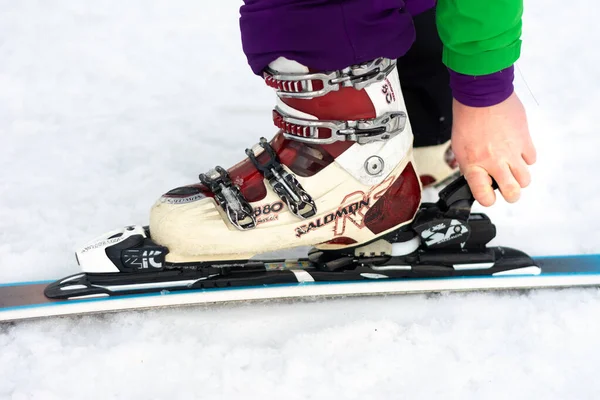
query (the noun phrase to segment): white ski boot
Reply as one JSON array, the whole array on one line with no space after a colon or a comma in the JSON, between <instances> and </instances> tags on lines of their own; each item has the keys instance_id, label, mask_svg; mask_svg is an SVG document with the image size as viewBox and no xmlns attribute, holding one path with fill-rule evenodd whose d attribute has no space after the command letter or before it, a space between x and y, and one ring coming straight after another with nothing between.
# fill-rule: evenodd
<instances>
[{"instance_id":1,"label":"white ski boot","mask_svg":"<svg viewBox=\"0 0 600 400\"><path fill-rule=\"evenodd\" d=\"M166 263L188 263L218 260L242 260L263 253L301 246L313 246L321 250L333 250L370 243L390 232L411 223L421 203L421 184L412 162L412 134L394 61L382 59L332 72L315 73L296 62L281 58L270 64L264 76L266 83L277 91L277 105L273 112L275 124L280 130L270 142L263 138L258 144L246 150L247 158L228 170L218 167L200 176L201 183L177 188L163 195L151 209L149 230L154 242L167 248ZM404 249L407 253L415 250L420 243L416 239Z\"/></svg>"},{"instance_id":2,"label":"white ski boot","mask_svg":"<svg viewBox=\"0 0 600 400\"><path fill-rule=\"evenodd\" d=\"M418 147L414 147L413 151L416 168L417 168L423 188L441 189L453 180L459 177L460 173L458 164L451 147L451 141L436 145Z\"/></svg>"}]
</instances>

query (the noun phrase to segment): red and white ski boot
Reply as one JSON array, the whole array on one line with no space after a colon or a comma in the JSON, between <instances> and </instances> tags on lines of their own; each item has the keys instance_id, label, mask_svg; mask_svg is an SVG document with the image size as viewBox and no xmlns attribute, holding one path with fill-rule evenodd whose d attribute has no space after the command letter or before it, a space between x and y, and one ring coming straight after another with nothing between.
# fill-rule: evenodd
<instances>
[{"instance_id":1,"label":"red and white ski boot","mask_svg":"<svg viewBox=\"0 0 600 400\"><path fill-rule=\"evenodd\" d=\"M416 168L418 169L423 188L441 189L449 183L460 176L459 166L451 147L451 141L436 145L418 147L414 147L413 151Z\"/></svg>"},{"instance_id":2,"label":"red and white ski boot","mask_svg":"<svg viewBox=\"0 0 600 400\"><path fill-rule=\"evenodd\" d=\"M333 250L376 243L384 235L411 223L421 204L421 184L414 167L412 148L413 138L394 61L382 58L365 64L350 66L340 71L314 72L294 61L281 58L270 64L264 75L265 82L277 92L277 105L273 111L274 121L279 130L270 141L264 139L246 151L247 158L226 171L222 166L200 175L200 183L174 189L162 196L151 209L149 230L154 242L167 248L166 263L188 263L219 260L242 260L262 253L302 246L313 246L321 250ZM416 239L402 246L404 254L414 251L420 242Z\"/></svg>"}]
</instances>

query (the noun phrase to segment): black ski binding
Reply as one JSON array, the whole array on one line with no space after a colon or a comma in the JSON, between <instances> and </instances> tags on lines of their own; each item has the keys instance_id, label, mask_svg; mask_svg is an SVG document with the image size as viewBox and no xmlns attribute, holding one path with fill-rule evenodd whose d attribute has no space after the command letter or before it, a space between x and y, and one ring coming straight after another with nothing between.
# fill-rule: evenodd
<instances>
[{"instance_id":1,"label":"black ski binding","mask_svg":"<svg viewBox=\"0 0 600 400\"><path fill-rule=\"evenodd\" d=\"M495 237L496 232L495 227L485 214L471 214L471 209L475 200L465 178L461 176L450 184L439 193L439 201L434 204L424 204L413 222L413 228L421 237L423 246L430 249L443 248L482 248ZM477 228L477 235L473 234L473 228ZM495 181L492 187L497 188Z\"/></svg>"}]
</instances>

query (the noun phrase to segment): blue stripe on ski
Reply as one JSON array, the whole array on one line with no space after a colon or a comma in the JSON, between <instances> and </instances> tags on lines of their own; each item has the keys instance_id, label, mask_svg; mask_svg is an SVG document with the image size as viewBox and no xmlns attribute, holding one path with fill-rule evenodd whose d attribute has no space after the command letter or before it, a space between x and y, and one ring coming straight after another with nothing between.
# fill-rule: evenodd
<instances>
[{"instance_id":1,"label":"blue stripe on ski","mask_svg":"<svg viewBox=\"0 0 600 400\"><path fill-rule=\"evenodd\" d=\"M45 280L43 281L26 281L7 283L0 283L0 288L2 287L13 286L36 285L40 285L42 284L47 285L55 281L56 280Z\"/></svg>"},{"instance_id":2,"label":"blue stripe on ski","mask_svg":"<svg viewBox=\"0 0 600 400\"><path fill-rule=\"evenodd\" d=\"M581 259L592 259L596 261L600 260L600 253L592 253L588 254L575 254L567 255L569 254L563 255L547 255L531 257L534 261L543 260L556 259L554 260L565 259L569 259L573 261L577 261Z\"/></svg>"},{"instance_id":3,"label":"blue stripe on ski","mask_svg":"<svg viewBox=\"0 0 600 400\"><path fill-rule=\"evenodd\" d=\"M555 274L570 268L569 266L571 266L579 272L591 272L600 273L600 254L587 254L585 255L575 255L547 256L533 257L534 262L538 263L542 269L542 273L551 274Z\"/></svg>"}]
</instances>

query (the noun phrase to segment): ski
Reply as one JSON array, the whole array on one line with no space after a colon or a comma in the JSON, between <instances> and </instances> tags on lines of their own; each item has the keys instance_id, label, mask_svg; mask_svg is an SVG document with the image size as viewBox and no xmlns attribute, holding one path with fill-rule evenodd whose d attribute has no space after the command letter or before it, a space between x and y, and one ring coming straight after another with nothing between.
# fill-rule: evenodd
<instances>
[{"instance_id":1,"label":"ski","mask_svg":"<svg viewBox=\"0 0 600 400\"><path fill-rule=\"evenodd\" d=\"M319 281L303 280L301 275L295 283L263 283L255 285L202 288L183 290L168 290L131 294L87 296L70 299L50 299L42 293L53 281L27 282L0 285L0 321L13 321L73 315L83 315L160 308L191 306L205 304L306 298L311 299L359 296L420 294L429 293L505 290L550 289L600 286L600 254L591 254L531 258L540 269L519 269L487 275L378 279Z\"/></svg>"}]
</instances>

